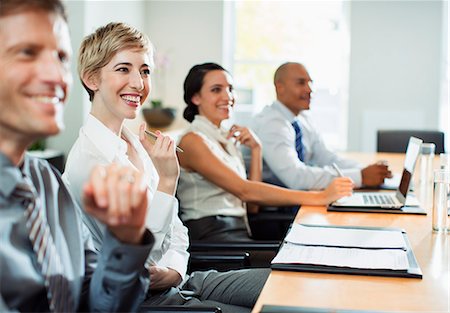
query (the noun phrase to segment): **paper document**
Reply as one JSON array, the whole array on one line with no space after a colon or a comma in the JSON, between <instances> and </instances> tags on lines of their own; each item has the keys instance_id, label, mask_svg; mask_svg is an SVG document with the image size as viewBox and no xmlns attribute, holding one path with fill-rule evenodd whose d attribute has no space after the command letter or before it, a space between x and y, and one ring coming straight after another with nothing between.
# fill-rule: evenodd
<instances>
[{"instance_id":1,"label":"paper document","mask_svg":"<svg viewBox=\"0 0 450 313\"><path fill-rule=\"evenodd\" d=\"M406 251L399 249L382 249L378 250L370 249L346 248L321 247L313 246L306 246L293 244L288 242L283 245L275 258L273 259L272 263L299 264L306 264L367 269L379 269L406 270L409 268L409 264Z\"/></svg>"},{"instance_id":2,"label":"paper document","mask_svg":"<svg viewBox=\"0 0 450 313\"><path fill-rule=\"evenodd\" d=\"M341 247L353 247L373 249L406 249L406 244L402 232L393 230L374 230L350 228L342 228L324 227L308 226L294 223L285 240L291 243L314 246Z\"/></svg>"}]
</instances>

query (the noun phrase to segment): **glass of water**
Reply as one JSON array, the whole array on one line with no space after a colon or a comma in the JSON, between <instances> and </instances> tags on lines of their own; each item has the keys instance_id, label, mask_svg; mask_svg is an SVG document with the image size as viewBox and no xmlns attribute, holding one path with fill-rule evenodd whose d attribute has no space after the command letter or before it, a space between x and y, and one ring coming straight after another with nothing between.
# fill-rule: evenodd
<instances>
[{"instance_id":1,"label":"glass of water","mask_svg":"<svg viewBox=\"0 0 450 313\"><path fill-rule=\"evenodd\" d=\"M445 232L449 230L448 219L448 215L450 195L450 170L441 170L443 169L434 171L434 193L432 217L432 225L433 231L440 232Z\"/></svg>"}]
</instances>

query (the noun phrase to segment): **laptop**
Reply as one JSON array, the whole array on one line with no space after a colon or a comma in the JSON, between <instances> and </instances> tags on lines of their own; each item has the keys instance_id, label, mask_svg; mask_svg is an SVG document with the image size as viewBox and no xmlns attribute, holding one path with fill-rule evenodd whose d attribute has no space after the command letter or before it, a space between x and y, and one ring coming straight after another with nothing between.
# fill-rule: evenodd
<instances>
[{"instance_id":1,"label":"laptop","mask_svg":"<svg viewBox=\"0 0 450 313\"><path fill-rule=\"evenodd\" d=\"M356 192L351 196L339 199L331 205L338 208L341 207L354 207L371 208L394 209L399 209L403 207L407 204L407 196L412 176L421 147L422 140L414 137L410 137L405 157L403 173L402 174L398 188L395 192ZM408 205L413 205L417 206L419 202L413 203L409 203L410 201L408 198Z\"/></svg>"}]
</instances>

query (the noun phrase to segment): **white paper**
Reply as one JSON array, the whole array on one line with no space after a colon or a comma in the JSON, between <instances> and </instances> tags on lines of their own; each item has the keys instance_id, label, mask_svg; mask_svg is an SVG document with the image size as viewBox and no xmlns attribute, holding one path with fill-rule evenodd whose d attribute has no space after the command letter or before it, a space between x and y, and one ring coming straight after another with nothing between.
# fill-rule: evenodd
<instances>
[{"instance_id":1,"label":"white paper","mask_svg":"<svg viewBox=\"0 0 450 313\"><path fill-rule=\"evenodd\" d=\"M406 249L406 244L402 232L398 231L384 230L377 230L357 229L308 226L294 223L285 240L292 243L306 245L334 247L348 247L371 248L375 248L384 249L388 248L395 249Z\"/></svg>"},{"instance_id":2,"label":"white paper","mask_svg":"<svg viewBox=\"0 0 450 313\"><path fill-rule=\"evenodd\" d=\"M285 243L271 263L302 264L320 265L366 269L380 269L403 270L407 270L409 267L406 250L398 249L382 249L378 250L372 249L344 248L323 247L298 245L290 243Z\"/></svg>"}]
</instances>

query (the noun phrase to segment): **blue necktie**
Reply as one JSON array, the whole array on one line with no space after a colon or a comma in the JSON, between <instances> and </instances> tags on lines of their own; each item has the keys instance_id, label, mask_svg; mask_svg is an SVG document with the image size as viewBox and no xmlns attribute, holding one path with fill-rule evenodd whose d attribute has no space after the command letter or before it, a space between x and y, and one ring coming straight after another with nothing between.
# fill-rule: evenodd
<instances>
[{"instance_id":1,"label":"blue necktie","mask_svg":"<svg viewBox=\"0 0 450 313\"><path fill-rule=\"evenodd\" d=\"M299 160L303 162L304 160L304 147L302 141L302 132L298 121L296 120L295 119L293 123L292 121L292 125L294 129L296 134L295 141L295 146Z\"/></svg>"}]
</instances>

